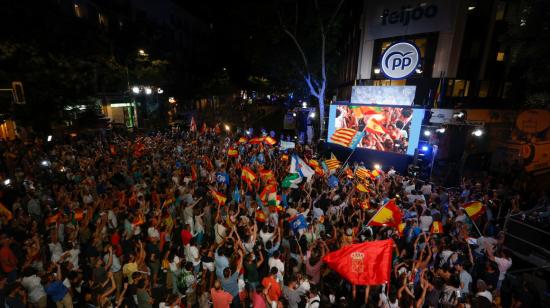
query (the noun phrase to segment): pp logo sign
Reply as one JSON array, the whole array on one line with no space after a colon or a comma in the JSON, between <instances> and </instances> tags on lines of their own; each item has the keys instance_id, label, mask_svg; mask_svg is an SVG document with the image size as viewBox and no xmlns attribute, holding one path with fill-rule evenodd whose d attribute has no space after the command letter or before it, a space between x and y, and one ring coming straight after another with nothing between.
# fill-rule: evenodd
<instances>
[{"instance_id":1,"label":"pp logo sign","mask_svg":"<svg viewBox=\"0 0 550 308\"><path fill-rule=\"evenodd\" d=\"M389 46L383 53L381 61L381 69L385 76L390 79L404 79L414 72L418 65L420 60L420 53L417 47L413 43L407 42L398 42Z\"/></svg>"}]
</instances>

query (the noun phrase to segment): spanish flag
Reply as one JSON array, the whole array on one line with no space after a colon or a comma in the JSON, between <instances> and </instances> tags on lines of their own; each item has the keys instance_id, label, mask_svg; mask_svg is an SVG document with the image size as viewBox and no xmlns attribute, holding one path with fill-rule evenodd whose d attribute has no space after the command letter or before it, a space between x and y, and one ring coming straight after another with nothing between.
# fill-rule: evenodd
<instances>
[{"instance_id":1,"label":"spanish flag","mask_svg":"<svg viewBox=\"0 0 550 308\"><path fill-rule=\"evenodd\" d=\"M262 137L255 137L251 139L250 139L249 143L252 144L261 144L263 142L264 138Z\"/></svg>"},{"instance_id":2,"label":"spanish flag","mask_svg":"<svg viewBox=\"0 0 550 308\"><path fill-rule=\"evenodd\" d=\"M370 207L369 201L370 200L367 199L363 200L360 204L361 208L364 210L368 210Z\"/></svg>"},{"instance_id":3,"label":"spanish flag","mask_svg":"<svg viewBox=\"0 0 550 308\"><path fill-rule=\"evenodd\" d=\"M384 205L377 212L371 219L368 225L373 226L389 226L398 227L402 220L402 214L400 208L396 204L394 199L391 199Z\"/></svg>"},{"instance_id":4,"label":"spanish flag","mask_svg":"<svg viewBox=\"0 0 550 308\"><path fill-rule=\"evenodd\" d=\"M366 129L368 131L372 133L382 134L386 134L387 133L385 129L378 120L377 120L373 117L372 117L367 120Z\"/></svg>"},{"instance_id":5,"label":"spanish flag","mask_svg":"<svg viewBox=\"0 0 550 308\"><path fill-rule=\"evenodd\" d=\"M256 175L254 173L251 169L247 167L243 167L242 169L241 178L247 183L251 185L256 179Z\"/></svg>"},{"instance_id":6,"label":"spanish flag","mask_svg":"<svg viewBox=\"0 0 550 308\"><path fill-rule=\"evenodd\" d=\"M256 221L261 222L265 222L266 220L266 216L262 209L257 209L256 212Z\"/></svg>"},{"instance_id":7,"label":"spanish flag","mask_svg":"<svg viewBox=\"0 0 550 308\"><path fill-rule=\"evenodd\" d=\"M220 205L224 205L227 199L227 197L219 192L213 189L211 189L211 193L213 198L216 203L216 204Z\"/></svg>"},{"instance_id":8,"label":"spanish flag","mask_svg":"<svg viewBox=\"0 0 550 308\"><path fill-rule=\"evenodd\" d=\"M439 221L433 221L430 229L430 233L433 234L442 234L443 232L443 226L441 222Z\"/></svg>"},{"instance_id":9,"label":"spanish flag","mask_svg":"<svg viewBox=\"0 0 550 308\"><path fill-rule=\"evenodd\" d=\"M264 138L264 142L267 143L267 144L272 146L276 144L277 143L276 139L273 138L269 136L268 136Z\"/></svg>"},{"instance_id":10,"label":"spanish flag","mask_svg":"<svg viewBox=\"0 0 550 308\"><path fill-rule=\"evenodd\" d=\"M289 160L289 156L287 154L283 154L281 157L281 160L284 161L288 161Z\"/></svg>"},{"instance_id":11,"label":"spanish flag","mask_svg":"<svg viewBox=\"0 0 550 308\"><path fill-rule=\"evenodd\" d=\"M56 214L52 215L47 218L46 219L45 224L46 222L46 225L56 224L60 217L60 213L59 212Z\"/></svg>"},{"instance_id":12,"label":"spanish flag","mask_svg":"<svg viewBox=\"0 0 550 308\"><path fill-rule=\"evenodd\" d=\"M246 137L241 137L238 139L238 143L241 144L247 143L248 141Z\"/></svg>"},{"instance_id":13,"label":"spanish flag","mask_svg":"<svg viewBox=\"0 0 550 308\"><path fill-rule=\"evenodd\" d=\"M272 171L268 169L264 169L259 172L261 178L267 181L268 180L274 177L273 171Z\"/></svg>"},{"instance_id":14,"label":"spanish flag","mask_svg":"<svg viewBox=\"0 0 550 308\"><path fill-rule=\"evenodd\" d=\"M232 147L231 146L228 150L228 157L238 157L239 153L238 154L238 150Z\"/></svg>"},{"instance_id":15,"label":"spanish flag","mask_svg":"<svg viewBox=\"0 0 550 308\"><path fill-rule=\"evenodd\" d=\"M473 220L475 220L482 215L485 211L485 207L483 203L479 201L474 201L463 204L462 206L467 215Z\"/></svg>"},{"instance_id":16,"label":"spanish flag","mask_svg":"<svg viewBox=\"0 0 550 308\"><path fill-rule=\"evenodd\" d=\"M277 192L276 191L276 186L272 184L268 185L266 185L260 194L260 200L264 201L262 202L267 202L269 194Z\"/></svg>"}]
</instances>

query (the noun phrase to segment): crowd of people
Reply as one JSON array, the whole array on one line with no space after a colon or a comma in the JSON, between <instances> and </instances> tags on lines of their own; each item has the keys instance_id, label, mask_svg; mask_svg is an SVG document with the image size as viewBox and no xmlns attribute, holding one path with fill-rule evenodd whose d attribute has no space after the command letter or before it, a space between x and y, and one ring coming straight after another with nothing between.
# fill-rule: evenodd
<instances>
[{"instance_id":1,"label":"crowd of people","mask_svg":"<svg viewBox=\"0 0 550 308\"><path fill-rule=\"evenodd\" d=\"M323 161L315 146L299 146L287 153L258 137L254 143L237 134L230 135L214 130L200 132L176 131L129 137L117 135L93 138L75 137L50 142L42 140L1 142L0 251L0 307L226 307L437 307L490 307L494 304L531 306L536 302L528 287L504 294L506 274L513 265L511 253L503 248L504 238L497 223L499 207L512 207L521 201L496 179L465 180L459 189L448 189L399 174L392 169L362 180L343 169L354 170L354 166L342 166L332 171L317 167L315 176L294 181L292 186L281 184L289 174L290 155L296 155L310 164ZM391 238L394 242L394 255L390 281L386 285L353 286L322 262L326 254L351 244ZM400 228L368 226L369 219L391 198L404 214ZM475 222L468 218L460 205L473 199L485 203L484 214ZM299 215L304 218L306 224L297 230L288 221ZM433 233L433 222L441 222L442 230ZM252 171L256 177L241 176L244 169ZM359 181L369 189L360 192L356 186ZM277 198L265 198L266 186L271 194ZM328 180L330 174L339 181Z\"/></svg>"}]
</instances>

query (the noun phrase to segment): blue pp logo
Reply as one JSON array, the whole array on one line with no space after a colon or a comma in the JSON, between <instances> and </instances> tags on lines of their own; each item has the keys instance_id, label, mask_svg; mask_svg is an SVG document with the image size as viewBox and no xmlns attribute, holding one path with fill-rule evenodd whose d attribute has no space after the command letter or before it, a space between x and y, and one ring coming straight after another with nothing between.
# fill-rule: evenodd
<instances>
[{"instance_id":1,"label":"blue pp logo","mask_svg":"<svg viewBox=\"0 0 550 308\"><path fill-rule=\"evenodd\" d=\"M404 79L414 72L418 65L420 60L420 54L418 48L413 43L407 42L399 42L391 45L384 51L381 61L381 67L382 71L387 78L394 79Z\"/></svg>"}]
</instances>

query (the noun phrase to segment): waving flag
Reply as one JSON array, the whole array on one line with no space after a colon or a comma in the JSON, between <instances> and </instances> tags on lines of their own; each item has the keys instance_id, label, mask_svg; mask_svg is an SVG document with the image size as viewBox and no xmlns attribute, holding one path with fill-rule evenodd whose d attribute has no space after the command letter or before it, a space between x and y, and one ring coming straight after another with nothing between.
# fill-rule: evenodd
<instances>
[{"instance_id":1,"label":"waving flag","mask_svg":"<svg viewBox=\"0 0 550 308\"><path fill-rule=\"evenodd\" d=\"M264 142L267 144L272 146L276 144L277 143L276 139L273 138L269 136L268 136L264 138Z\"/></svg>"},{"instance_id":2,"label":"waving flag","mask_svg":"<svg viewBox=\"0 0 550 308\"><path fill-rule=\"evenodd\" d=\"M299 233L300 230L307 229L308 225L306 219L303 214L302 215L301 213L294 216L289 219L289 223L292 230L295 234Z\"/></svg>"},{"instance_id":3,"label":"waving flag","mask_svg":"<svg viewBox=\"0 0 550 308\"><path fill-rule=\"evenodd\" d=\"M232 147L231 146L228 150L228 157L238 157L239 153L238 150Z\"/></svg>"},{"instance_id":4,"label":"waving flag","mask_svg":"<svg viewBox=\"0 0 550 308\"><path fill-rule=\"evenodd\" d=\"M402 221L402 215L401 211L395 203L395 199L391 199L385 204L382 207L371 219L368 225L373 226L390 226L397 227Z\"/></svg>"},{"instance_id":5,"label":"waving flag","mask_svg":"<svg viewBox=\"0 0 550 308\"><path fill-rule=\"evenodd\" d=\"M274 175L272 170L266 169L262 169L264 170L260 170L259 175L260 173L260 178L261 178L266 181L268 181L270 179L274 178Z\"/></svg>"},{"instance_id":6,"label":"waving flag","mask_svg":"<svg viewBox=\"0 0 550 308\"><path fill-rule=\"evenodd\" d=\"M374 241L348 245L336 251L330 253L323 257L323 261L333 270L353 285L372 285L389 283L392 263L393 242L390 238L390 240Z\"/></svg>"},{"instance_id":7,"label":"waving flag","mask_svg":"<svg viewBox=\"0 0 550 308\"><path fill-rule=\"evenodd\" d=\"M331 154L331 158L326 160L325 161L326 166L329 171L331 171L335 170L341 166L341 164L339 160L333 155L335 154Z\"/></svg>"},{"instance_id":8,"label":"waving flag","mask_svg":"<svg viewBox=\"0 0 550 308\"><path fill-rule=\"evenodd\" d=\"M387 133L385 129L378 120L377 120L373 117L372 117L367 120L366 129L368 131L372 133L382 134L386 134Z\"/></svg>"},{"instance_id":9,"label":"waving flag","mask_svg":"<svg viewBox=\"0 0 550 308\"><path fill-rule=\"evenodd\" d=\"M203 155L203 159L202 160L204 164L204 166L208 171L212 171L214 168L212 162L208 156L207 155Z\"/></svg>"},{"instance_id":10,"label":"waving flag","mask_svg":"<svg viewBox=\"0 0 550 308\"><path fill-rule=\"evenodd\" d=\"M356 185L356 189L361 192L365 192L363 193L369 192L369 190L363 183L359 183Z\"/></svg>"},{"instance_id":11,"label":"waving flag","mask_svg":"<svg viewBox=\"0 0 550 308\"><path fill-rule=\"evenodd\" d=\"M358 167L357 167L355 171L355 175L361 179L365 180L368 176L370 179L371 175L371 172L370 174L369 170L362 166Z\"/></svg>"},{"instance_id":12,"label":"waving flag","mask_svg":"<svg viewBox=\"0 0 550 308\"><path fill-rule=\"evenodd\" d=\"M247 143L247 141L248 141L246 137L241 137L238 139L238 143L241 144Z\"/></svg>"},{"instance_id":13,"label":"waving flag","mask_svg":"<svg viewBox=\"0 0 550 308\"><path fill-rule=\"evenodd\" d=\"M302 178L296 172L285 177L282 182L281 186L284 188L298 188L298 184L302 181Z\"/></svg>"},{"instance_id":14,"label":"waving flag","mask_svg":"<svg viewBox=\"0 0 550 308\"><path fill-rule=\"evenodd\" d=\"M284 161L288 161L289 158L287 154L284 154L281 156L281 160Z\"/></svg>"},{"instance_id":15,"label":"waving flag","mask_svg":"<svg viewBox=\"0 0 550 308\"><path fill-rule=\"evenodd\" d=\"M291 164L290 173L298 173L301 177L305 177L309 181L311 178L315 173L313 169L308 165L300 158L296 155L293 155L291 160Z\"/></svg>"},{"instance_id":16,"label":"waving flag","mask_svg":"<svg viewBox=\"0 0 550 308\"><path fill-rule=\"evenodd\" d=\"M399 237L402 237L404 233L406 225L406 223L400 223L397 228L398 233Z\"/></svg>"},{"instance_id":17,"label":"waving flag","mask_svg":"<svg viewBox=\"0 0 550 308\"><path fill-rule=\"evenodd\" d=\"M260 198L262 202L267 202L268 200L269 195L272 193L276 193L277 187L276 189L276 185L272 184L268 184L270 185L266 185L260 194Z\"/></svg>"},{"instance_id":18,"label":"waving flag","mask_svg":"<svg viewBox=\"0 0 550 308\"><path fill-rule=\"evenodd\" d=\"M256 176L253 171L249 168L247 167L243 167L242 170L241 177L244 181L250 185L256 180Z\"/></svg>"},{"instance_id":19,"label":"waving flag","mask_svg":"<svg viewBox=\"0 0 550 308\"><path fill-rule=\"evenodd\" d=\"M430 229L430 233L433 234L442 234L443 232L443 226L441 222L439 221L433 221Z\"/></svg>"},{"instance_id":20,"label":"waving flag","mask_svg":"<svg viewBox=\"0 0 550 308\"><path fill-rule=\"evenodd\" d=\"M251 144L261 144L263 142L264 138L262 137L255 137L249 140L250 145Z\"/></svg>"},{"instance_id":21,"label":"waving flag","mask_svg":"<svg viewBox=\"0 0 550 308\"><path fill-rule=\"evenodd\" d=\"M482 215L485 211L485 207L483 203L479 201L474 201L463 204L462 207L469 217L473 220L475 220Z\"/></svg>"},{"instance_id":22,"label":"waving flag","mask_svg":"<svg viewBox=\"0 0 550 308\"><path fill-rule=\"evenodd\" d=\"M364 135L364 132L359 132L354 129L350 128L343 128L336 130L330 138L330 142L346 147L354 149L357 145Z\"/></svg>"},{"instance_id":23,"label":"waving flag","mask_svg":"<svg viewBox=\"0 0 550 308\"><path fill-rule=\"evenodd\" d=\"M263 210L259 209L257 209L256 212L256 221L261 222L265 222L266 220L266 216Z\"/></svg>"},{"instance_id":24,"label":"waving flag","mask_svg":"<svg viewBox=\"0 0 550 308\"><path fill-rule=\"evenodd\" d=\"M224 205L226 203L227 197L221 193L213 189L211 189L211 193L213 198L216 203L216 204L220 205Z\"/></svg>"}]
</instances>

